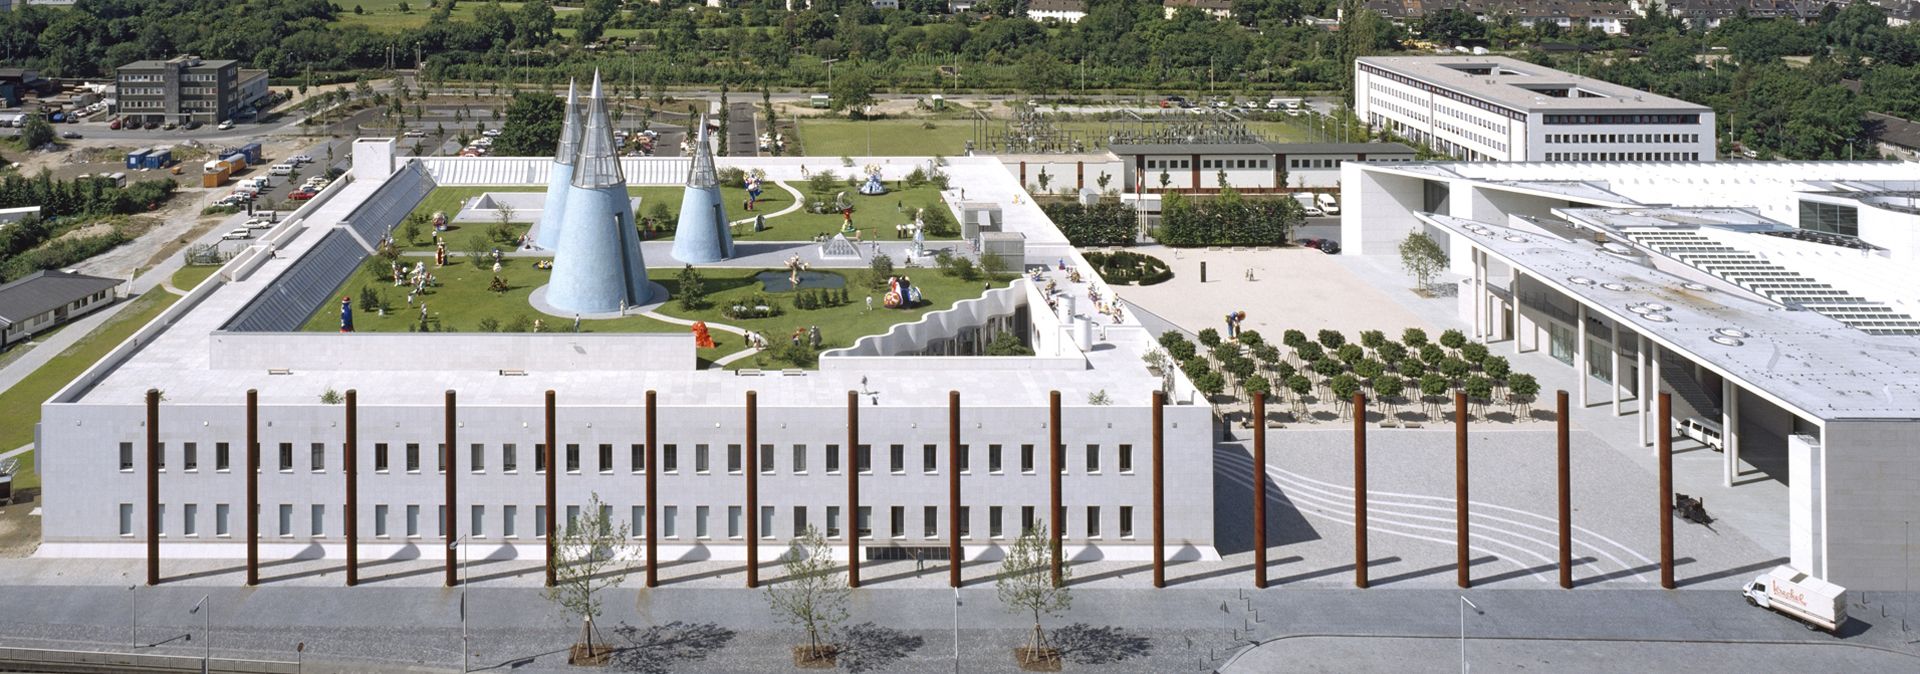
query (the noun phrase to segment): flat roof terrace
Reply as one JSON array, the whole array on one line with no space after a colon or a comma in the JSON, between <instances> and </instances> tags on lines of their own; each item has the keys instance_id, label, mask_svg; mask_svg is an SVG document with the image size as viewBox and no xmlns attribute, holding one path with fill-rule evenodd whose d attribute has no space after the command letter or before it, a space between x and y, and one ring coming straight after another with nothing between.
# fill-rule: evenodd
<instances>
[{"instance_id":1,"label":"flat roof terrace","mask_svg":"<svg viewBox=\"0 0 1920 674\"><path fill-rule=\"evenodd\" d=\"M1358 58L1357 62L1473 97L1519 110L1552 112L1602 110L1712 113L1709 107L1502 56L1383 56Z\"/></svg>"}]
</instances>

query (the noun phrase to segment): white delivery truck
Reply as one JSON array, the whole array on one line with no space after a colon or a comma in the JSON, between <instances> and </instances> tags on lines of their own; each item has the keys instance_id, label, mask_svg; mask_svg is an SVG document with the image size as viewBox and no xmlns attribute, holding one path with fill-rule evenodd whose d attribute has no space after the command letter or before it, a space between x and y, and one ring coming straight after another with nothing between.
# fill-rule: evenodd
<instances>
[{"instance_id":1,"label":"white delivery truck","mask_svg":"<svg viewBox=\"0 0 1920 674\"><path fill-rule=\"evenodd\" d=\"M1750 605L1770 609L1802 621L1809 630L1820 629L1833 633L1847 620L1845 589L1822 579L1814 578L1789 566L1783 565L1757 577L1741 589Z\"/></svg>"},{"instance_id":2,"label":"white delivery truck","mask_svg":"<svg viewBox=\"0 0 1920 674\"><path fill-rule=\"evenodd\" d=\"M1322 217L1327 214L1318 207L1315 197L1312 193L1300 192L1296 192L1291 195L1302 208L1306 217Z\"/></svg>"}]
</instances>

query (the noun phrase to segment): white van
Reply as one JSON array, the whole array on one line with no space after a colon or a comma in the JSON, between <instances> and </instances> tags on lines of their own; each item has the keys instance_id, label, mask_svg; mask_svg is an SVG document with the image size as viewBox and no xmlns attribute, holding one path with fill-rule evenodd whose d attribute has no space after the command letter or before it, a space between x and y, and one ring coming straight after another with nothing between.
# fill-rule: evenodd
<instances>
[{"instance_id":1,"label":"white van","mask_svg":"<svg viewBox=\"0 0 1920 674\"><path fill-rule=\"evenodd\" d=\"M1298 192L1291 195L1300 206L1307 217L1322 217L1327 214L1318 207L1314 195L1302 192Z\"/></svg>"},{"instance_id":2,"label":"white van","mask_svg":"<svg viewBox=\"0 0 1920 674\"><path fill-rule=\"evenodd\" d=\"M296 168L295 165L283 163L271 166L268 171L270 175L281 176L291 175Z\"/></svg>"},{"instance_id":3,"label":"white van","mask_svg":"<svg viewBox=\"0 0 1920 674\"><path fill-rule=\"evenodd\" d=\"M1724 442L1722 432L1722 427L1719 423L1698 417L1691 417L1683 419L1675 419L1673 431L1675 435L1694 440L1716 451L1724 451Z\"/></svg>"},{"instance_id":4,"label":"white van","mask_svg":"<svg viewBox=\"0 0 1920 674\"><path fill-rule=\"evenodd\" d=\"M230 231L221 237L225 240L240 240L252 238L252 231L246 227L242 227Z\"/></svg>"},{"instance_id":5,"label":"white van","mask_svg":"<svg viewBox=\"0 0 1920 674\"><path fill-rule=\"evenodd\" d=\"M1315 198L1315 203L1326 215L1337 215L1340 211L1336 198L1332 194L1326 193L1320 193Z\"/></svg>"}]
</instances>

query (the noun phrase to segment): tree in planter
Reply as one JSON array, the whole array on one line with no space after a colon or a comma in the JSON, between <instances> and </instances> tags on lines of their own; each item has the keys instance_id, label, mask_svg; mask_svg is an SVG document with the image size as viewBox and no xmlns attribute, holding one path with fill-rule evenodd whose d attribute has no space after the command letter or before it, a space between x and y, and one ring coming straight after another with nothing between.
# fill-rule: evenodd
<instances>
[{"instance_id":1,"label":"tree in planter","mask_svg":"<svg viewBox=\"0 0 1920 674\"><path fill-rule=\"evenodd\" d=\"M1304 342L1293 348L1300 363L1308 366L1312 363L1320 360L1324 358L1325 352L1319 344L1312 342Z\"/></svg>"},{"instance_id":2,"label":"tree in planter","mask_svg":"<svg viewBox=\"0 0 1920 674\"><path fill-rule=\"evenodd\" d=\"M1337 349L1346 343L1343 334L1336 330L1320 330L1317 335L1317 341L1325 348L1331 350Z\"/></svg>"},{"instance_id":3,"label":"tree in planter","mask_svg":"<svg viewBox=\"0 0 1920 674\"><path fill-rule=\"evenodd\" d=\"M1389 419L1394 418L1397 411L1397 400L1404 390L1405 381L1398 376L1389 374L1380 376L1373 380L1372 387L1378 400L1382 407L1383 416Z\"/></svg>"},{"instance_id":4,"label":"tree in planter","mask_svg":"<svg viewBox=\"0 0 1920 674\"><path fill-rule=\"evenodd\" d=\"M1033 631L1026 647L1017 653L1024 665L1058 659L1058 654L1048 646L1042 624L1043 617L1062 614L1071 608L1071 596L1067 581L1071 578L1071 568L1063 561L1061 565L1061 585L1053 586L1049 572L1053 561L1047 526L1044 522L1037 522L1022 534L1009 550L1003 560L996 586L997 596L1009 612L1029 614L1033 617Z\"/></svg>"},{"instance_id":5,"label":"tree in planter","mask_svg":"<svg viewBox=\"0 0 1920 674\"><path fill-rule=\"evenodd\" d=\"M1496 356L1489 356L1481 362L1482 372L1494 381L1497 396L1500 389L1504 387L1512 373L1510 364L1504 357Z\"/></svg>"},{"instance_id":6,"label":"tree in planter","mask_svg":"<svg viewBox=\"0 0 1920 674\"><path fill-rule=\"evenodd\" d=\"M836 648L822 643L823 636L827 636L849 617L848 603L852 592L834 560L827 539L810 524L792 543L790 549L780 558L787 577L766 586L766 598L773 612L789 623L806 631L808 640L804 659L811 661L832 660Z\"/></svg>"},{"instance_id":7,"label":"tree in planter","mask_svg":"<svg viewBox=\"0 0 1920 674\"><path fill-rule=\"evenodd\" d=\"M626 524L610 517L611 507L603 503L596 491L582 508L580 516L565 523L561 538L556 547L555 584L543 592L546 599L583 618L581 641L573 645L568 664L603 664L613 650L610 645L596 642L593 620L601 611L605 592L616 588L626 579L630 545Z\"/></svg>"},{"instance_id":8,"label":"tree in planter","mask_svg":"<svg viewBox=\"0 0 1920 674\"><path fill-rule=\"evenodd\" d=\"M1360 333L1360 343L1366 348L1370 350L1376 351L1382 347L1387 341L1383 332L1378 330L1365 330Z\"/></svg>"},{"instance_id":9,"label":"tree in planter","mask_svg":"<svg viewBox=\"0 0 1920 674\"><path fill-rule=\"evenodd\" d=\"M1164 349L1150 349L1143 355L1142 360L1152 373L1163 376L1167 369L1171 365L1171 361Z\"/></svg>"},{"instance_id":10,"label":"tree in planter","mask_svg":"<svg viewBox=\"0 0 1920 674\"><path fill-rule=\"evenodd\" d=\"M1302 345L1307 343L1306 337L1302 331L1295 329L1288 329L1283 332L1282 344L1295 349L1299 349Z\"/></svg>"},{"instance_id":11,"label":"tree in planter","mask_svg":"<svg viewBox=\"0 0 1920 674\"><path fill-rule=\"evenodd\" d=\"M1428 290L1434 277L1447 266L1448 260L1445 251L1429 236L1422 232L1415 232L1407 235L1397 247L1403 270L1415 278L1419 290L1423 292Z\"/></svg>"},{"instance_id":12,"label":"tree in planter","mask_svg":"<svg viewBox=\"0 0 1920 674\"><path fill-rule=\"evenodd\" d=\"M1516 416L1523 418L1530 418L1532 413L1532 406L1541 389L1534 376L1524 373L1512 374L1506 383L1508 403L1514 407Z\"/></svg>"},{"instance_id":13,"label":"tree in planter","mask_svg":"<svg viewBox=\"0 0 1920 674\"><path fill-rule=\"evenodd\" d=\"M1430 419L1436 419L1437 415L1434 407L1436 398L1444 395L1450 388L1450 380L1445 376L1439 373L1428 373L1419 379L1419 387L1425 414Z\"/></svg>"},{"instance_id":14,"label":"tree in planter","mask_svg":"<svg viewBox=\"0 0 1920 674\"><path fill-rule=\"evenodd\" d=\"M1436 344L1427 344L1420 347L1419 351L1420 359L1429 366L1437 367L1439 363L1447 358L1445 349Z\"/></svg>"},{"instance_id":15,"label":"tree in planter","mask_svg":"<svg viewBox=\"0 0 1920 674\"><path fill-rule=\"evenodd\" d=\"M1460 351L1461 357L1471 365L1480 366L1489 355L1489 351L1486 345L1476 342L1466 344L1460 347Z\"/></svg>"},{"instance_id":16,"label":"tree in planter","mask_svg":"<svg viewBox=\"0 0 1920 674\"><path fill-rule=\"evenodd\" d=\"M1474 375L1465 380L1463 388L1473 409L1473 413L1477 416L1483 416L1486 403L1491 398L1493 387L1491 380L1484 376Z\"/></svg>"},{"instance_id":17,"label":"tree in planter","mask_svg":"<svg viewBox=\"0 0 1920 674\"><path fill-rule=\"evenodd\" d=\"M1343 418L1353 418L1349 415L1356 413L1351 407L1351 401L1354 395L1360 392L1360 382L1351 374L1342 373L1331 378L1328 385L1343 413ZM1364 414L1364 410L1359 410L1357 413Z\"/></svg>"},{"instance_id":18,"label":"tree in planter","mask_svg":"<svg viewBox=\"0 0 1920 674\"><path fill-rule=\"evenodd\" d=\"M1415 327L1409 327L1404 330L1402 336L1401 341L1409 348L1417 349L1427 344L1427 334L1423 329Z\"/></svg>"},{"instance_id":19,"label":"tree in planter","mask_svg":"<svg viewBox=\"0 0 1920 674\"><path fill-rule=\"evenodd\" d=\"M1265 343L1262 335L1258 332L1254 330L1242 330L1237 337L1238 342L1251 348L1263 345Z\"/></svg>"},{"instance_id":20,"label":"tree in planter","mask_svg":"<svg viewBox=\"0 0 1920 674\"><path fill-rule=\"evenodd\" d=\"M1407 348L1399 343L1389 341L1381 344L1375 351L1375 355L1381 360L1390 364L1398 363L1406 359L1407 353Z\"/></svg>"},{"instance_id":21,"label":"tree in planter","mask_svg":"<svg viewBox=\"0 0 1920 674\"><path fill-rule=\"evenodd\" d=\"M1353 365L1354 372L1363 382L1372 382L1382 377L1386 371L1385 364L1375 359L1368 358L1357 361Z\"/></svg>"},{"instance_id":22,"label":"tree in planter","mask_svg":"<svg viewBox=\"0 0 1920 674\"><path fill-rule=\"evenodd\" d=\"M1251 377L1255 369L1255 363L1251 360L1242 356L1237 355L1233 357L1222 361L1222 369L1232 376L1237 386Z\"/></svg>"},{"instance_id":23,"label":"tree in planter","mask_svg":"<svg viewBox=\"0 0 1920 674\"><path fill-rule=\"evenodd\" d=\"M1195 387L1208 397L1210 404L1212 398L1223 391L1226 383L1224 377L1218 372L1207 370L1193 380Z\"/></svg>"},{"instance_id":24,"label":"tree in planter","mask_svg":"<svg viewBox=\"0 0 1920 674\"><path fill-rule=\"evenodd\" d=\"M1195 345L1178 332L1170 331L1162 334L1159 340L1162 347L1166 349L1169 356L1175 361L1184 361L1195 354Z\"/></svg>"},{"instance_id":25,"label":"tree in planter","mask_svg":"<svg viewBox=\"0 0 1920 674\"><path fill-rule=\"evenodd\" d=\"M1358 362L1363 359L1365 355L1365 351L1360 345L1354 344L1341 344L1335 350L1335 357L1342 362L1350 365Z\"/></svg>"},{"instance_id":26,"label":"tree in planter","mask_svg":"<svg viewBox=\"0 0 1920 674\"><path fill-rule=\"evenodd\" d=\"M1312 381L1304 375L1296 374L1286 378L1286 388L1294 394L1290 399L1294 408L1294 416L1296 420L1305 421L1311 420L1307 412L1307 402L1305 397L1312 389Z\"/></svg>"},{"instance_id":27,"label":"tree in planter","mask_svg":"<svg viewBox=\"0 0 1920 674\"><path fill-rule=\"evenodd\" d=\"M1443 346L1449 349L1459 350L1465 346L1467 341L1464 335L1460 330L1454 329L1449 329L1444 331L1438 341Z\"/></svg>"},{"instance_id":28,"label":"tree in planter","mask_svg":"<svg viewBox=\"0 0 1920 674\"><path fill-rule=\"evenodd\" d=\"M1096 177L1096 184L1103 195L1107 193L1107 189L1112 177L1109 173L1103 171Z\"/></svg>"},{"instance_id":29,"label":"tree in planter","mask_svg":"<svg viewBox=\"0 0 1920 674\"><path fill-rule=\"evenodd\" d=\"M1040 193L1046 194L1052 177L1043 166L1038 173L1036 178L1039 188Z\"/></svg>"},{"instance_id":30,"label":"tree in planter","mask_svg":"<svg viewBox=\"0 0 1920 674\"><path fill-rule=\"evenodd\" d=\"M1241 387L1250 398L1255 395L1262 395L1271 394L1273 388L1271 382L1263 375L1251 375L1242 380ZM1256 425L1265 420L1255 420Z\"/></svg>"},{"instance_id":31,"label":"tree in planter","mask_svg":"<svg viewBox=\"0 0 1920 674\"><path fill-rule=\"evenodd\" d=\"M1454 381L1461 381L1471 373L1471 367L1465 360L1455 357L1450 357L1441 361L1437 368L1441 374Z\"/></svg>"},{"instance_id":32,"label":"tree in planter","mask_svg":"<svg viewBox=\"0 0 1920 674\"><path fill-rule=\"evenodd\" d=\"M1210 349L1219 345L1222 341L1217 330L1210 328L1201 329L1197 334L1197 339L1200 344Z\"/></svg>"}]
</instances>

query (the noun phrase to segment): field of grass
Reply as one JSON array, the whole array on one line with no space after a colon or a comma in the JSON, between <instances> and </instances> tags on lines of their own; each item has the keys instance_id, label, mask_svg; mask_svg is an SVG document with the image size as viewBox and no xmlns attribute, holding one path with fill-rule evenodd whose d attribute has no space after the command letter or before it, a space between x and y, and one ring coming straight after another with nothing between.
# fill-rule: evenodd
<instances>
[{"instance_id":1,"label":"field of grass","mask_svg":"<svg viewBox=\"0 0 1920 674\"><path fill-rule=\"evenodd\" d=\"M82 338L11 388L0 394L0 410L7 410L0 417L0 448L10 450L33 442L33 428L40 420L42 403L177 300L179 296L157 289L134 299L94 332ZM31 452L21 455L21 464L14 483L15 490L39 486L40 478L33 469L33 456Z\"/></svg>"},{"instance_id":2,"label":"field of grass","mask_svg":"<svg viewBox=\"0 0 1920 674\"><path fill-rule=\"evenodd\" d=\"M183 267L174 273L169 282L173 287L183 291L189 291L213 275L220 269L222 265L189 265Z\"/></svg>"},{"instance_id":3,"label":"field of grass","mask_svg":"<svg viewBox=\"0 0 1920 674\"><path fill-rule=\"evenodd\" d=\"M345 10L338 13L337 22L343 25L363 25L374 31L397 32L426 25L434 11L428 7L428 0L405 0L411 12L403 13L398 9L403 0L353 0L337 4ZM475 19L475 12L484 2L456 2L450 15L451 20L472 23ZM501 7L510 15L517 13L524 2L500 2ZM571 11L580 11L579 7L567 7L555 6L556 16ZM353 13L356 7L362 8L363 13Z\"/></svg>"},{"instance_id":4,"label":"field of grass","mask_svg":"<svg viewBox=\"0 0 1920 674\"><path fill-rule=\"evenodd\" d=\"M797 132L804 155L827 157L854 156L901 156L964 155L966 142L973 137L972 122L964 120L936 120L898 119L867 121L853 121L842 118L796 118Z\"/></svg>"}]
</instances>

